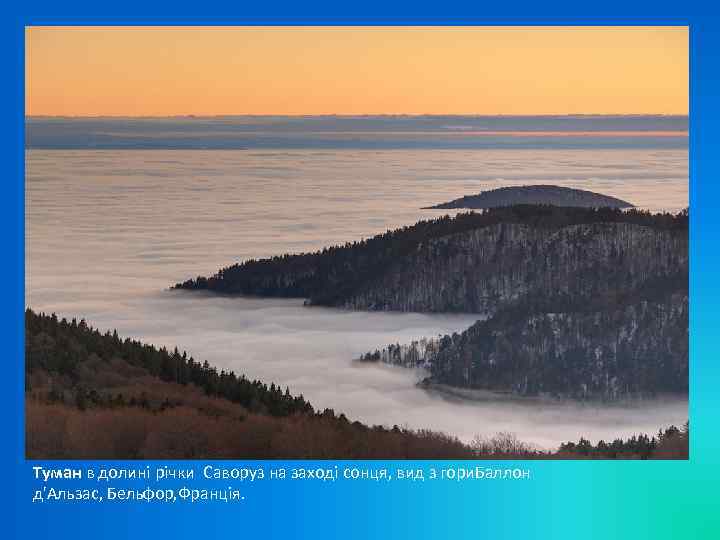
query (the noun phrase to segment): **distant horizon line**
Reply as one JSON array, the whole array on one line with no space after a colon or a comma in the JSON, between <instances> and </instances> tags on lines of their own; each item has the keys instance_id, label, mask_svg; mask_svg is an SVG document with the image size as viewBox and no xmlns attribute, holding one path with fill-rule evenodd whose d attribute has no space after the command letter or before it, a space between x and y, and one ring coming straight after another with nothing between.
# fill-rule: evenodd
<instances>
[{"instance_id":1,"label":"distant horizon line","mask_svg":"<svg viewBox=\"0 0 720 540\"><path fill-rule=\"evenodd\" d=\"M426 118L441 117L514 118L530 117L535 118L547 118L552 117L561 118L608 117L624 118L678 117L689 118L689 113L549 113L527 114L481 113L365 113L359 114L345 113L291 114L259 113L230 113L226 114L190 114L156 115L105 114L89 115L63 115L41 114L25 114L25 119L173 119L254 118L326 118L330 117L349 118L396 117Z\"/></svg>"}]
</instances>

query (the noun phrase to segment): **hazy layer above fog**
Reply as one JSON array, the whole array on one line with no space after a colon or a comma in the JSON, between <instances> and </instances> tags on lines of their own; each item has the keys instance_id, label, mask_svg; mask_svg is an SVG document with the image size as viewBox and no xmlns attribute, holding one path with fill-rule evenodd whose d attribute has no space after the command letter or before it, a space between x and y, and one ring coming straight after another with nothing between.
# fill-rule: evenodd
<instances>
[{"instance_id":1,"label":"hazy layer above fog","mask_svg":"<svg viewBox=\"0 0 720 540\"><path fill-rule=\"evenodd\" d=\"M553 184L586 189L629 200L645 208L678 210L688 205L686 150L555 150L295 151L32 151L27 152L26 265L27 304L37 310L87 318L93 325L160 345L184 348L196 358L236 372L289 386L320 408L329 407L364 422L439 429L466 438L501 430L516 432L520 438L547 446L582 435L595 439L648 431L687 420L687 401L658 400L626 407L515 402L461 403L415 388L419 374L407 370L353 364L353 357L382 345L463 329L476 319L472 315L451 317L413 314L354 313L303 307L298 300L230 299L163 290L171 284L192 276L212 274L220 267L244 258L315 249L367 236L445 212L417 208L504 185Z\"/></svg>"},{"instance_id":2,"label":"hazy layer above fog","mask_svg":"<svg viewBox=\"0 0 720 540\"><path fill-rule=\"evenodd\" d=\"M549 148L624 149L632 148L655 149L663 148L688 149L688 116L397 116L255 116L136 118L93 117L89 118L29 117L26 121L26 147L49 149L342 149L545 149Z\"/></svg>"}]
</instances>

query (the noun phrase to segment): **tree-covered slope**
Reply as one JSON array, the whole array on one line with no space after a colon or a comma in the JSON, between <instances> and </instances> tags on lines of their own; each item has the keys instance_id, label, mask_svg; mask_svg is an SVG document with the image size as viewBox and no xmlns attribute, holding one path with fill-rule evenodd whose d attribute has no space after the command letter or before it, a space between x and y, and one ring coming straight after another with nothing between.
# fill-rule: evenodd
<instances>
[{"instance_id":1,"label":"tree-covered slope","mask_svg":"<svg viewBox=\"0 0 720 540\"><path fill-rule=\"evenodd\" d=\"M206 362L200 363L185 354L118 337L117 333L101 333L81 321L60 319L26 310L26 456L35 459L96 459L299 458L479 458L472 448L453 437L438 432L364 425L330 409L317 411L301 396L293 396L288 389L217 370Z\"/></svg>"},{"instance_id":2,"label":"tree-covered slope","mask_svg":"<svg viewBox=\"0 0 720 540\"><path fill-rule=\"evenodd\" d=\"M688 258L687 235L631 223L591 223L554 228L535 227L514 223L501 223L429 241L395 264L379 277L360 286L342 304L350 308L411 311L492 313L498 309L535 297L580 303L602 300L612 303L655 280L687 280Z\"/></svg>"},{"instance_id":3,"label":"tree-covered slope","mask_svg":"<svg viewBox=\"0 0 720 540\"><path fill-rule=\"evenodd\" d=\"M148 375L164 381L184 385L191 384L203 390L207 395L221 397L242 405L252 411L278 416L283 416L314 411L302 396L292 396L287 388L283 391L279 386L249 379L211 366L206 361L202 363L176 349L172 352L130 339L121 339L116 333L102 333L87 325L85 321L59 319L54 315L37 314L28 308L25 315L25 366L28 384L32 384L32 375L37 372L47 373L52 381L53 395L64 400L63 393L67 393L75 403L89 404L100 399L107 399L100 390L114 387L113 381L124 372L129 379Z\"/></svg>"},{"instance_id":4,"label":"tree-covered slope","mask_svg":"<svg viewBox=\"0 0 720 540\"><path fill-rule=\"evenodd\" d=\"M532 185L530 186L519 186L503 187L464 197L430 207L432 209L481 209L515 205L520 204L542 204L560 206L573 206L598 208L602 207L617 208L630 208L634 206L632 203L610 196L589 191L553 185Z\"/></svg>"},{"instance_id":5,"label":"tree-covered slope","mask_svg":"<svg viewBox=\"0 0 720 540\"><path fill-rule=\"evenodd\" d=\"M190 356L119 337L115 332L100 333L81 321L60 319L26 310L26 456L31 459L236 459L240 458L365 459L511 459L666 458L687 459L688 433L672 427L654 437L643 435L607 444L601 441L595 446L585 439L562 445L561 450L539 450L506 433L479 436L470 445L439 432L363 425L329 409L317 413L302 397L296 397L274 385L245 379L194 361Z\"/></svg>"},{"instance_id":6,"label":"tree-covered slope","mask_svg":"<svg viewBox=\"0 0 720 540\"><path fill-rule=\"evenodd\" d=\"M568 294L624 294L647 280L687 272L687 212L677 215L655 214L634 210L572 208L521 205L424 221L362 241L324 249L318 252L251 260L222 269L215 276L192 279L176 285L178 289L203 289L225 294L303 297L311 304L377 310L429 311L491 311L526 294L557 288Z\"/></svg>"}]
</instances>

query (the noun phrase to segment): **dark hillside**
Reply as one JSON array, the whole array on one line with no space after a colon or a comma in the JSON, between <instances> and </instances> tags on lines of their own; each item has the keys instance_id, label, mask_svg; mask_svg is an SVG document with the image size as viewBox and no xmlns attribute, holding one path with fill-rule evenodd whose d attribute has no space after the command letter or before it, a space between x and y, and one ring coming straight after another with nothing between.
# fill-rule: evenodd
<instances>
[{"instance_id":1,"label":"dark hillside","mask_svg":"<svg viewBox=\"0 0 720 540\"><path fill-rule=\"evenodd\" d=\"M534 204L551 205L567 207L573 206L591 208L633 208L633 204L617 198L589 191L552 185L533 185L529 186L520 186L506 187L485 191L475 195L464 196L464 197L430 207L432 209L480 209L500 207L522 204Z\"/></svg>"},{"instance_id":2,"label":"dark hillside","mask_svg":"<svg viewBox=\"0 0 720 540\"><path fill-rule=\"evenodd\" d=\"M415 311L476 311L496 308L510 298L507 293L512 287L507 278L522 284L521 291L548 287L558 269L576 276L574 284L596 276L585 288L599 286L597 279L608 269L615 268L618 279L628 271L634 272L627 287L635 287L647 277L685 271L687 264L687 238L688 214L655 214L634 210L571 208L521 205L424 221L365 240L327 248L313 253L289 254L258 260L250 260L224 268L212 277L200 277L176 284L177 289L208 290L218 293L307 298L309 304L363 309ZM507 268L521 263L523 271L507 273Z\"/></svg>"},{"instance_id":3,"label":"dark hillside","mask_svg":"<svg viewBox=\"0 0 720 540\"><path fill-rule=\"evenodd\" d=\"M68 321L26 310L26 456L31 459L199 459L203 458L398 459L499 459L510 458L549 459L624 458L687 457L687 432L666 431L667 436L627 440L616 440L611 448L591 446L585 439L565 445L560 453L539 451L505 434L480 439L469 445L438 432L362 425L328 409L318 413L302 398L280 388L217 370L182 354L120 338L114 333L100 333L81 321Z\"/></svg>"}]
</instances>

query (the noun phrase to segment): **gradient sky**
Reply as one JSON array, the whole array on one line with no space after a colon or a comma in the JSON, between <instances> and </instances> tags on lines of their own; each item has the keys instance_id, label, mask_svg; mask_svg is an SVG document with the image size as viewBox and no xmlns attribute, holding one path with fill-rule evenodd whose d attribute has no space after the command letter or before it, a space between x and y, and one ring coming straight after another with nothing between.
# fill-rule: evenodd
<instances>
[{"instance_id":1,"label":"gradient sky","mask_svg":"<svg viewBox=\"0 0 720 540\"><path fill-rule=\"evenodd\" d=\"M560 114L688 114L688 27L184 27L33 27L26 30L26 115L107 115L140 116L252 114Z\"/></svg>"}]
</instances>

